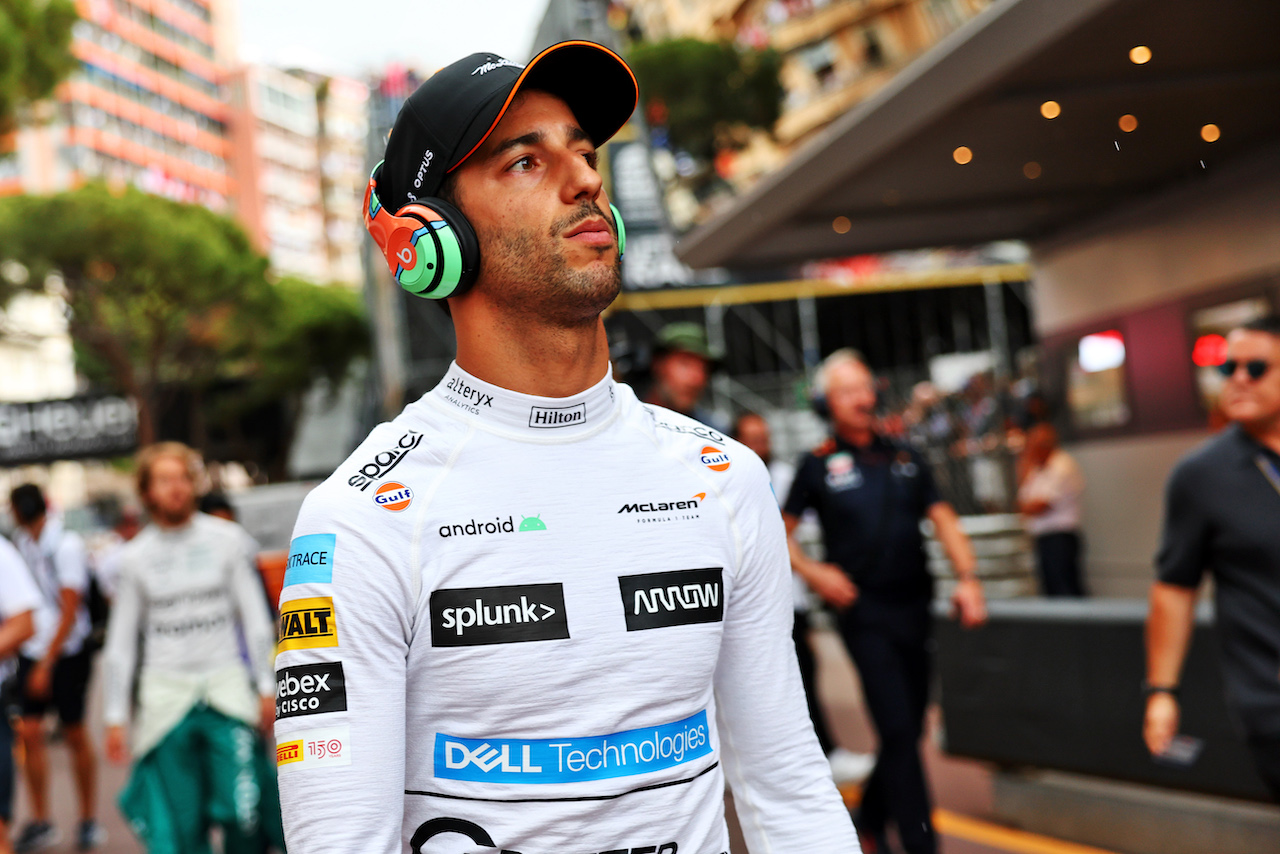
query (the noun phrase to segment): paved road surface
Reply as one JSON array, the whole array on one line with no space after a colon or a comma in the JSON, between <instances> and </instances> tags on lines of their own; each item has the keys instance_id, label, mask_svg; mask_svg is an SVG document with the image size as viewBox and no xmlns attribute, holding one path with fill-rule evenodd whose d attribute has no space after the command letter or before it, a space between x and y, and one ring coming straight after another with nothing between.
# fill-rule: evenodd
<instances>
[{"instance_id":1,"label":"paved road surface","mask_svg":"<svg viewBox=\"0 0 1280 854\"><path fill-rule=\"evenodd\" d=\"M985 820L991 813L992 785L990 772L979 763L947 757L938 751L931 737L924 753L936 804L940 811L937 822L943 836L942 854L1112 854L1107 852L1001 829ZM861 752L873 752L874 738L863 709L854 671L838 637L829 631L815 634L815 648L820 664L820 695L831 716L835 737L844 747ZM99 816L109 834L102 854L138 854L142 849L115 807L115 799L127 779L127 770L100 759ZM52 744L50 754L54 821L63 831L63 841L54 851L73 852L77 806L71 776L69 754L61 743ZM89 726L100 752L102 741L99 680L96 675L90 690ZM15 804L15 827L29 816L26 794L20 783ZM733 854L748 854L735 828ZM856 802L856 787L845 791L847 801ZM937 721L936 708L932 720Z\"/></svg>"}]
</instances>

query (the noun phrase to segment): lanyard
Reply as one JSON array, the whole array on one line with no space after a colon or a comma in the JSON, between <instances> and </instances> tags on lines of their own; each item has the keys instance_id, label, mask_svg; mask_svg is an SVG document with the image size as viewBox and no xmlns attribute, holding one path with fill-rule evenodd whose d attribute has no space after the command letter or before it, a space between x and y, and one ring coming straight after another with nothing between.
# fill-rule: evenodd
<instances>
[{"instance_id":1,"label":"lanyard","mask_svg":"<svg viewBox=\"0 0 1280 854\"><path fill-rule=\"evenodd\" d=\"M1280 472L1273 461L1265 454L1259 453L1255 458L1255 462L1257 466L1270 483L1279 495L1280 493Z\"/></svg>"}]
</instances>

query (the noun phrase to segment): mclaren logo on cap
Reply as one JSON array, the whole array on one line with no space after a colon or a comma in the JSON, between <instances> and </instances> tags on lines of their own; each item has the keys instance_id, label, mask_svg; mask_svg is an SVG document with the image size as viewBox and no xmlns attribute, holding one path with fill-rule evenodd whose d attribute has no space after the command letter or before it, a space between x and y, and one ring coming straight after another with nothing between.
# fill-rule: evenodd
<instances>
[{"instance_id":1,"label":"mclaren logo on cap","mask_svg":"<svg viewBox=\"0 0 1280 854\"><path fill-rule=\"evenodd\" d=\"M478 75L483 75L490 71L506 66L522 68L519 64L504 58L499 57L490 60L490 61L478 67L472 72L472 76Z\"/></svg>"}]
</instances>

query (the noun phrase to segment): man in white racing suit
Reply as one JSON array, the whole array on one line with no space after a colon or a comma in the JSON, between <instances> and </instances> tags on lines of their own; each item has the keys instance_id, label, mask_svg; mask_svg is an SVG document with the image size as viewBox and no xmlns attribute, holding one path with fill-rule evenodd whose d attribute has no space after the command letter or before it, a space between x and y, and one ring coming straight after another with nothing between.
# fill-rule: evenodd
<instances>
[{"instance_id":1,"label":"man in white racing suit","mask_svg":"<svg viewBox=\"0 0 1280 854\"><path fill-rule=\"evenodd\" d=\"M372 434L305 502L297 523L280 602L276 744L287 842L291 850L431 854L721 854L730 848L722 801L727 780L748 842L754 854L847 854L859 846L809 721L791 638L790 577L784 530L764 465L746 448L692 419L638 401L630 388L612 380L601 313L619 293L623 231L596 169L596 149L626 121L637 103L634 77L619 57L596 44L571 42L549 48L523 68L492 54L475 54L438 72L406 101L370 184L365 220L402 286L431 297L446 293L458 340L457 358L437 387Z\"/></svg>"}]
</instances>

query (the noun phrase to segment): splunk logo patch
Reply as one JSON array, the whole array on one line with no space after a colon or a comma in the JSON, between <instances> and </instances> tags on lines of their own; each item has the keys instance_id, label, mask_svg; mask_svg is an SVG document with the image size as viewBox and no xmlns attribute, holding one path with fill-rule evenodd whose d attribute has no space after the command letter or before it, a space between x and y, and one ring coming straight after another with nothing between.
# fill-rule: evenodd
<instances>
[{"instance_id":1,"label":"splunk logo patch","mask_svg":"<svg viewBox=\"0 0 1280 854\"><path fill-rule=\"evenodd\" d=\"M290 717L348 710L342 662L326 662L285 668L277 670L276 709L276 720Z\"/></svg>"},{"instance_id":2,"label":"splunk logo patch","mask_svg":"<svg viewBox=\"0 0 1280 854\"><path fill-rule=\"evenodd\" d=\"M399 438L392 447L377 453L372 459L361 466L359 470L348 478L348 484L364 492L368 486L384 477L423 442L424 434L410 429Z\"/></svg>"},{"instance_id":3,"label":"splunk logo patch","mask_svg":"<svg viewBox=\"0 0 1280 854\"><path fill-rule=\"evenodd\" d=\"M471 588L439 589L432 592L430 599L432 645L436 647L452 647L566 639L570 637L567 621L562 583Z\"/></svg>"},{"instance_id":4,"label":"splunk logo patch","mask_svg":"<svg viewBox=\"0 0 1280 854\"><path fill-rule=\"evenodd\" d=\"M723 585L721 568L696 569L619 577L627 630L634 631L700 623L719 622L723 619Z\"/></svg>"},{"instance_id":5,"label":"splunk logo patch","mask_svg":"<svg viewBox=\"0 0 1280 854\"><path fill-rule=\"evenodd\" d=\"M712 753L706 713L701 711L683 720L601 736L536 739L485 739L467 738L437 733L434 746L434 775L439 778L490 783L545 784L588 782L660 771L688 763Z\"/></svg>"},{"instance_id":6,"label":"splunk logo patch","mask_svg":"<svg viewBox=\"0 0 1280 854\"><path fill-rule=\"evenodd\" d=\"M339 646L335 612L332 597L312 597L293 600L281 605L278 651Z\"/></svg>"},{"instance_id":7,"label":"splunk logo patch","mask_svg":"<svg viewBox=\"0 0 1280 854\"><path fill-rule=\"evenodd\" d=\"M567 407L550 407L532 406L530 410L528 426L532 428L556 428L586 423L586 404L582 403L575 406Z\"/></svg>"}]
</instances>

